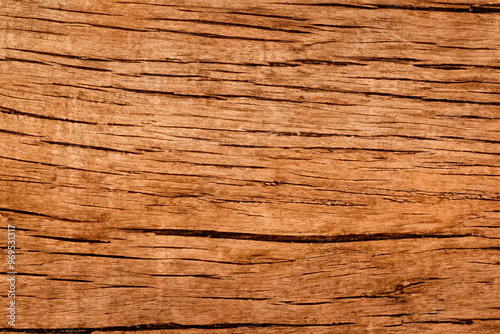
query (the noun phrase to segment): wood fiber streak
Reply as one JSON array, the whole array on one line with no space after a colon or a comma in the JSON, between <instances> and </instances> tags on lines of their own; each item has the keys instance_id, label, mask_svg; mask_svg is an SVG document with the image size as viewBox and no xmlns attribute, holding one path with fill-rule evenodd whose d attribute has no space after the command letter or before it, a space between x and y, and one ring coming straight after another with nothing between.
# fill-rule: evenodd
<instances>
[{"instance_id":1,"label":"wood fiber streak","mask_svg":"<svg viewBox=\"0 0 500 334\"><path fill-rule=\"evenodd\" d=\"M17 227L17 327L9 327L2 310L0 331L10 333L344 333L498 333L500 329L500 4L486 1L292 0L259 1L233 0L169 1L121 0L1 0L0 5L0 218L3 274L7 273L5 244L8 223ZM7 281L1 279L0 310L7 308Z\"/></svg>"}]
</instances>

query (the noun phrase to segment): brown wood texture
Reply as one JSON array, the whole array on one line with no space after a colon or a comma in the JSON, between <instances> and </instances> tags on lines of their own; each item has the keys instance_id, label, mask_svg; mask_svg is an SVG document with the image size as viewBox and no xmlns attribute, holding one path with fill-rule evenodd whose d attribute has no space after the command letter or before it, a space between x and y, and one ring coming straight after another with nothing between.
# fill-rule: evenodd
<instances>
[{"instance_id":1,"label":"brown wood texture","mask_svg":"<svg viewBox=\"0 0 500 334\"><path fill-rule=\"evenodd\" d=\"M2 271L6 275L7 225L17 227L17 326L7 326L7 282L2 274L0 315L2 332L57 333L492 333L500 332L500 163L500 4L484 1L293 0L253 1L38 0L32 1L0 0L0 204Z\"/></svg>"}]
</instances>

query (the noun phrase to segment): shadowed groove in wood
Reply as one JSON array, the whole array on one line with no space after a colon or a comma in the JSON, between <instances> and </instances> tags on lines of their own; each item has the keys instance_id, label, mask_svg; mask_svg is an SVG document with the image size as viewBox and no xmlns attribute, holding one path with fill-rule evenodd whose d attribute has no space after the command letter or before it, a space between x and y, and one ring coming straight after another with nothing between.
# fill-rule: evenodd
<instances>
[{"instance_id":1,"label":"shadowed groove in wood","mask_svg":"<svg viewBox=\"0 0 500 334\"><path fill-rule=\"evenodd\" d=\"M159 324L145 324L130 326L116 326L97 328L44 328L34 329L26 328L22 329L0 328L0 332L13 332L36 333L76 333L89 334L96 331L103 332L113 332L117 331L126 332L131 332L155 330L194 329L212 330L223 329L252 328L286 327L299 328L330 327L350 325L355 324L348 322L336 322L328 324L297 324L275 323L224 323L201 325L197 324L187 325L175 323Z\"/></svg>"},{"instance_id":2,"label":"shadowed groove in wood","mask_svg":"<svg viewBox=\"0 0 500 334\"><path fill-rule=\"evenodd\" d=\"M193 237L242 240L263 241L273 242L296 243L335 243L358 242L370 241L393 240L432 238L438 239L453 238L478 237L472 234L436 234L386 233L364 234L356 234L329 236L327 235L285 235L281 234L277 235L234 232L229 232L202 230L167 229L122 229L126 231L132 231L138 233L153 233L157 235Z\"/></svg>"}]
</instances>

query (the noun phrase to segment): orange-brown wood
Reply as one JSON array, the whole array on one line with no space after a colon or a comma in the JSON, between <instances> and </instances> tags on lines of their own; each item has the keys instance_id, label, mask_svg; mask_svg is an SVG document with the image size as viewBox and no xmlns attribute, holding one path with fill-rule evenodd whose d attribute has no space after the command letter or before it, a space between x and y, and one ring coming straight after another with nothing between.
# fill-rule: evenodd
<instances>
[{"instance_id":1,"label":"orange-brown wood","mask_svg":"<svg viewBox=\"0 0 500 334\"><path fill-rule=\"evenodd\" d=\"M0 331L40 333L285 333L498 333L500 326L499 218L500 138L500 6L484 1L281 1L104 1L4 0L0 1L0 217L3 276L8 277L7 254L8 224L16 227L16 326L7 324L9 283L3 278L0 287Z\"/></svg>"}]
</instances>

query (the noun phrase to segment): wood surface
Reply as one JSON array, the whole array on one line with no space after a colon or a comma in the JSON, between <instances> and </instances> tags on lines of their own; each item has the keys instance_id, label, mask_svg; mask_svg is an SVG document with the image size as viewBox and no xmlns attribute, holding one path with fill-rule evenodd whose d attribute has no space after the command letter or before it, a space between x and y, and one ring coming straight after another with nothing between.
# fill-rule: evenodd
<instances>
[{"instance_id":1,"label":"wood surface","mask_svg":"<svg viewBox=\"0 0 500 334\"><path fill-rule=\"evenodd\" d=\"M6 325L8 283L1 275L0 331L34 333L373 333L500 333L500 98L500 4L488 1L288 0L115 1L107 0L0 0L0 219L1 269L6 274L7 225L17 227L17 326Z\"/></svg>"}]
</instances>

